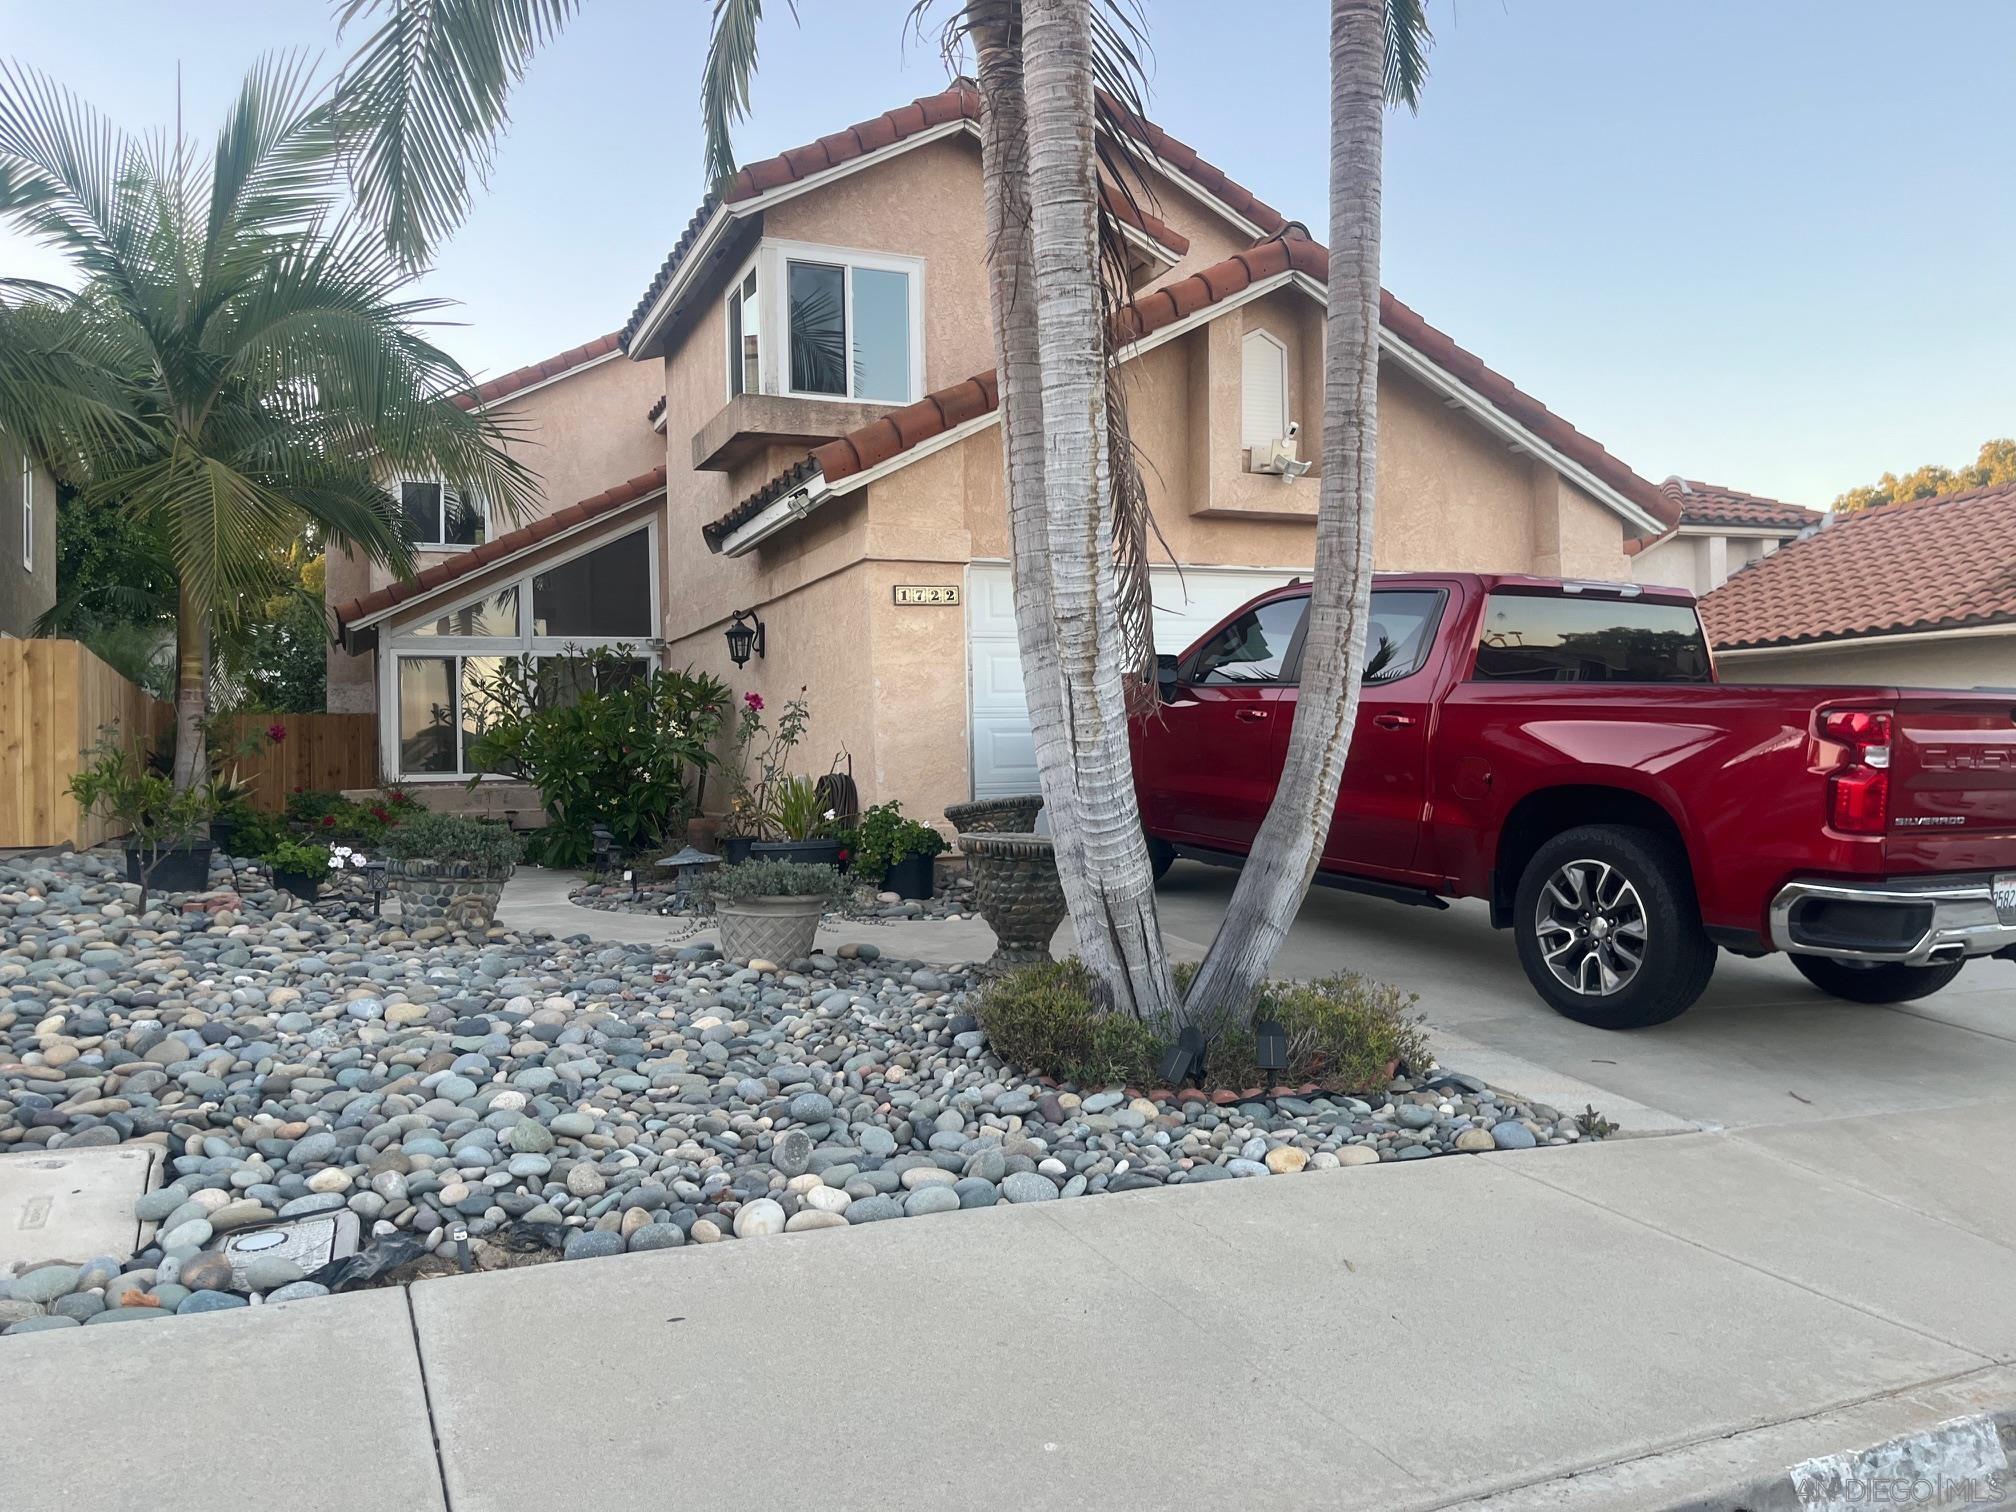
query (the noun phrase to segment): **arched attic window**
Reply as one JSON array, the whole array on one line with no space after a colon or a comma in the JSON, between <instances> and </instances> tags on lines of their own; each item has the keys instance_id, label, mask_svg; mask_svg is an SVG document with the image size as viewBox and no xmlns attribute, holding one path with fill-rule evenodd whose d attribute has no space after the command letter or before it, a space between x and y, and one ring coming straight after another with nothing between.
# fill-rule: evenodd
<instances>
[{"instance_id":1,"label":"arched attic window","mask_svg":"<svg viewBox=\"0 0 2016 1512\"><path fill-rule=\"evenodd\" d=\"M1287 349L1281 341L1262 329L1246 333L1242 343L1242 446L1262 451L1286 435L1288 423L1287 372Z\"/></svg>"}]
</instances>

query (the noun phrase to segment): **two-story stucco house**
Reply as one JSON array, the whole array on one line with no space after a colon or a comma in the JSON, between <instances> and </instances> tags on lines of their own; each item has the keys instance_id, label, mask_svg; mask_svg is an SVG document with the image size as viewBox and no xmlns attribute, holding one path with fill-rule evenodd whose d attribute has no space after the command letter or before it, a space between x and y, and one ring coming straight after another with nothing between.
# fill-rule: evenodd
<instances>
[{"instance_id":1,"label":"two-story stucco house","mask_svg":"<svg viewBox=\"0 0 2016 1512\"><path fill-rule=\"evenodd\" d=\"M434 557L413 582L331 585L354 705L380 709L385 772L407 782L465 780L460 687L491 656L629 641L672 666L696 665L773 702L804 690L813 714L802 752L813 770L845 752L865 803L896 797L925 818L968 796L1031 790L1035 776L1015 650L983 229L978 93L964 83L747 169L696 212L619 335L622 356L595 358L613 396L591 424L541 435L551 515ZM1135 253L1121 367L1153 512L1178 564L1157 576L1158 644L1178 650L1253 593L1310 569L1319 478L1258 470L1296 426L1300 458L1319 459L1326 250L1187 146L1144 127L1160 165L1130 229ZM1678 523L1672 499L1390 295L1383 301L1377 558L1381 567L1472 569L1628 580L1631 548ZM763 624L762 655L735 667L724 632L740 611Z\"/></svg>"}]
</instances>

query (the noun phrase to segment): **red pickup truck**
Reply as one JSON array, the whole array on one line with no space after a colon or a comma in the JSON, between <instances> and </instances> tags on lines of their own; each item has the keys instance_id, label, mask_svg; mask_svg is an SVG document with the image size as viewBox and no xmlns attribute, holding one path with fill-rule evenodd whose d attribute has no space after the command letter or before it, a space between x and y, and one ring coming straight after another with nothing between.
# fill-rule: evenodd
<instances>
[{"instance_id":1,"label":"red pickup truck","mask_svg":"<svg viewBox=\"0 0 2016 1512\"><path fill-rule=\"evenodd\" d=\"M1594 1026L1625 1029L1666 1021L1687 1010L1708 984L1719 948L1751 957L1780 949L1820 989L1857 1002L1902 1002L1940 989L1977 955L2016 959L2016 689L1963 692L1844 686L1721 685L1690 594L1677 589L1450 572L1379 575L1372 593L1366 679L1349 757L1317 881L1398 901L1444 908L1450 896L1488 899L1493 925L1513 930L1522 967L1541 996L1562 1014ZM1238 866L1273 799L1294 714L1307 585L1291 585L1256 597L1179 656L1160 658L1160 708L1133 726L1136 788L1158 875L1178 856Z\"/></svg>"}]
</instances>

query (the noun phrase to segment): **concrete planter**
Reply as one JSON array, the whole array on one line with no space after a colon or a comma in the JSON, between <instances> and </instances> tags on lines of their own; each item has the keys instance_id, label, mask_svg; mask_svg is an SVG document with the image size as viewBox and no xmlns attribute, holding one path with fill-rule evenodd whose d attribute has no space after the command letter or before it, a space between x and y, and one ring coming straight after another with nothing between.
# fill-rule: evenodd
<instances>
[{"instance_id":1,"label":"concrete planter","mask_svg":"<svg viewBox=\"0 0 2016 1512\"><path fill-rule=\"evenodd\" d=\"M514 869L508 866L499 872L458 862L388 858L386 862L386 890L399 901L401 921L409 928L439 925L470 932L486 931L493 922L503 886Z\"/></svg>"},{"instance_id":2,"label":"concrete planter","mask_svg":"<svg viewBox=\"0 0 2016 1512\"><path fill-rule=\"evenodd\" d=\"M957 833L1028 833L1034 830L1036 818L1045 803L1040 794L986 799L946 806L945 817Z\"/></svg>"},{"instance_id":3,"label":"concrete planter","mask_svg":"<svg viewBox=\"0 0 2016 1512\"><path fill-rule=\"evenodd\" d=\"M958 838L975 890L979 912L998 937L998 951L981 966L983 975L994 975L1050 960L1050 942L1067 911L1050 836L1030 833L962 832Z\"/></svg>"},{"instance_id":4,"label":"concrete planter","mask_svg":"<svg viewBox=\"0 0 2016 1512\"><path fill-rule=\"evenodd\" d=\"M720 932L721 955L732 961L767 960L781 967L814 953L817 927L830 900L822 896L800 897L770 897L717 900L715 909Z\"/></svg>"}]
</instances>

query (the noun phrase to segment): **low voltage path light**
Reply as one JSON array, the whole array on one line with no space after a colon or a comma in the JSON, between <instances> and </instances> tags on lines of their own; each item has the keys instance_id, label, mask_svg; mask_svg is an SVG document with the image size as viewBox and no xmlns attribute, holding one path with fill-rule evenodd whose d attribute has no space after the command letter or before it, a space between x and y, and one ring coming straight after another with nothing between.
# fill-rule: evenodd
<instances>
[{"instance_id":1,"label":"low voltage path light","mask_svg":"<svg viewBox=\"0 0 2016 1512\"><path fill-rule=\"evenodd\" d=\"M1195 1026L1188 1026L1180 1031L1177 1041L1163 1056L1160 1069L1163 1082L1173 1088L1181 1087L1186 1081L1195 1080L1201 1082L1205 1066L1206 1046L1201 1030Z\"/></svg>"},{"instance_id":2,"label":"low voltage path light","mask_svg":"<svg viewBox=\"0 0 2016 1512\"><path fill-rule=\"evenodd\" d=\"M1261 1019L1253 1023L1257 1066L1263 1071L1277 1076L1288 1068L1288 1059L1285 1030L1277 1020Z\"/></svg>"},{"instance_id":3,"label":"low voltage path light","mask_svg":"<svg viewBox=\"0 0 2016 1512\"><path fill-rule=\"evenodd\" d=\"M661 858L655 863L657 867L672 869L674 873L674 898L680 905L679 912L691 912L694 894L711 868L720 864L722 858L718 855L702 851L689 844L678 852Z\"/></svg>"},{"instance_id":4,"label":"low voltage path light","mask_svg":"<svg viewBox=\"0 0 2016 1512\"><path fill-rule=\"evenodd\" d=\"M724 631L731 660L736 668L744 667L753 655L759 660L764 659L766 637L764 624L757 616L755 608L733 611L731 625Z\"/></svg>"}]
</instances>

